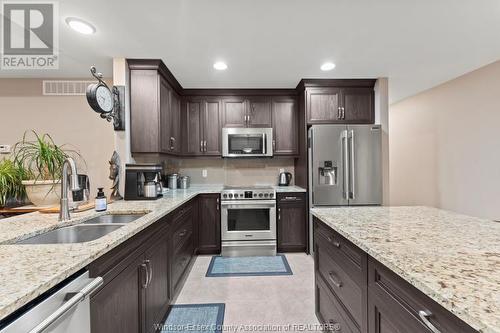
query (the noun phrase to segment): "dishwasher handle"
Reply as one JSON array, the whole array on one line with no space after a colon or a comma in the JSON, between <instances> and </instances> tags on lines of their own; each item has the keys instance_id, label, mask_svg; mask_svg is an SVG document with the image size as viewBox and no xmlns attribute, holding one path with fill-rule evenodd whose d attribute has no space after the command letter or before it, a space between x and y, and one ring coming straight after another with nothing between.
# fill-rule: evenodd
<instances>
[{"instance_id":1,"label":"dishwasher handle","mask_svg":"<svg viewBox=\"0 0 500 333\"><path fill-rule=\"evenodd\" d=\"M47 329L51 325L73 308L77 305L101 286L103 285L103 277L96 277L89 283L79 291L72 296L71 298L34 328L29 331L29 333L40 333Z\"/></svg>"}]
</instances>

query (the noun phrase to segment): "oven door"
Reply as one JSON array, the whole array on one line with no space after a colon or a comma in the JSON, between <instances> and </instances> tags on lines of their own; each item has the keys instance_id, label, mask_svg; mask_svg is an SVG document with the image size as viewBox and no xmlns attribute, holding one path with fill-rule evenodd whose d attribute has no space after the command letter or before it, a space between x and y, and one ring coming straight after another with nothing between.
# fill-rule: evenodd
<instances>
[{"instance_id":1,"label":"oven door","mask_svg":"<svg viewBox=\"0 0 500 333\"><path fill-rule=\"evenodd\" d=\"M222 201L221 204L222 241L241 241L264 240L276 240L276 202L273 200L244 200L242 201Z\"/></svg>"},{"instance_id":2,"label":"oven door","mask_svg":"<svg viewBox=\"0 0 500 333\"><path fill-rule=\"evenodd\" d=\"M223 144L223 157L266 157L273 156L272 141L272 128L223 128L222 132Z\"/></svg>"}]
</instances>

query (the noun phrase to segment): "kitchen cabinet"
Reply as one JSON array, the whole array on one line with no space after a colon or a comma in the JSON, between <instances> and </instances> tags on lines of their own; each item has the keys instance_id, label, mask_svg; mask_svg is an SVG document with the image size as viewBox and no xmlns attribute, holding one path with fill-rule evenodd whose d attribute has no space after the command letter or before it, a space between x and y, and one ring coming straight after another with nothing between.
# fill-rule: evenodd
<instances>
[{"instance_id":1,"label":"kitchen cabinet","mask_svg":"<svg viewBox=\"0 0 500 333\"><path fill-rule=\"evenodd\" d=\"M324 324L335 325L337 331L346 332L391 333L429 333L436 332L471 333L476 331L412 285L326 225L314 216L315 307L318 319Z\"/></svg>"},{"instance_id":2,"label":"kitchen cabinet","mask_svg":"<svg viewBox=\"0 0 500 333\"><path fill-rule=\"evenodd\" d=\"M220 119L221 115L221 103L219 98L192 98L186 100L185 106L186 114L186 121L185 152L186 155L207 156L221 156L221 123Z\"/></svg>"},{"instance_id":3,"label":"kitchen cabinet","mask_svg":"<svg viewBox=\"0 0 500 333\"><path fill-rule=\"evenodd\" d=\"M180 154L182 146L181 137L181 113L180 106L181 100L179 92L180 86L162 62L155 61L128 60L130 72L130 119L131 149L132 153L164 153L174 155Z\"/></svg>"},{"instance_id":4,"label":"kitchen cabinet","mask_svg":"<svg viewBox=\"0 0 500 333\"><path fill-rule=\"evenodd\" d=\"M306 193L299 192L295 193L277 193L277 244L278 252L305 252L307 247L307 223L306 200Z\"/></svg>"},{"instance_id":5,"label":"kitchen cabinet","mask_svg":"<svg viewBox=\"0 0 500 333\"><path fill-rule=\"evenodd\" d=\"M298 113L297 104L295 99L283 97L284 98L273 98L272 105L272 112L273 142L274 156L295 156L299 154L298 125Z\"/></svg>"},{"instance_id":6,"label":"kitchen cabinet","mask_svg":"<svg viewBox=\"0 0 500 333\"><path fill-rule=\"evenodd\" d=\"M220 254L221 248L221 227L220 222L221 218L220 213L220 194L201 194L199 197L199 213L198 234L198 253L203 254Z\"/></svg>"},{"instance_id":7,"label":"kitchen cabinet","mask_svg":"<svg viewBox=\"0 0 500 333\"><path fill-rule=\"evenodd\" d=\"M306 112L308 124L355 123L361 124L374 122L374 91L372 87L324 87L322 88L306 88Z\"/></svg>"},{"instance_id":8,"label":"kitchen cabinet","mask_svg":"<svg viewBox=\"0 0 500 333\"><path fill-rule=\"evenodd\" d=\"M271 98L266 96L260 97L255 96L251 97L246 97L238 96L240 97L223 98L223 112L224 116L223 127L243 127L266 128L272 127L272 105Z\"/></svg>"}]
</instances>

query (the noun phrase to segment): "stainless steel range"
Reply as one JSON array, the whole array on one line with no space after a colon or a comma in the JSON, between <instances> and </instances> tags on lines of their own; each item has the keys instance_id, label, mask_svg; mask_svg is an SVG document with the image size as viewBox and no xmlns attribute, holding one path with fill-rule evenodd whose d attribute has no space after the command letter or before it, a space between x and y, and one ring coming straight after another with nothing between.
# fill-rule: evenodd
<instances>
[{"instance_id":1,"label":"stainless steel range","mask_svg":"<svg viewBox=\"0 0 500 333\"><path fill-rule=\"evenodd\" d=\"M236 187L225 187L221 194L222 199L221 204L222 256L246 256L269 255L276 255L276 211L275 190L270 187L250 187L246 188Z\"/></svg>"}]
</instances>

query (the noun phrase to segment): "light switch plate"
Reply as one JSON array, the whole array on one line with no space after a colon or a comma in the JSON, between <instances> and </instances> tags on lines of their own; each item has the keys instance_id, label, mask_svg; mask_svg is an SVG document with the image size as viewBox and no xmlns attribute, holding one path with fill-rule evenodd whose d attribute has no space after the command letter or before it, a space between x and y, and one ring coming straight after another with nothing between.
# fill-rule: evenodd
<instances>
[{"instance_id":1,"label":"light switch plate","mask_svg":"<svg viewBox=\"0 0 500 333\"><path fill-rule=\"evenodd\" d=\"M11 145L3 144L4 145L0 145L0 154L10 154L11 150Z\"/></svg>"},{"instance_id":2,"label":"light switch plate","mask_svg":"<svg viewBox=\"0 0 500 333\"><path fill-rule=\"evenodd\" d=\"M208 169L202 169L202 177L205 178L206 178L208 173L207 170Z\"/></svg>"}]
</instances>

